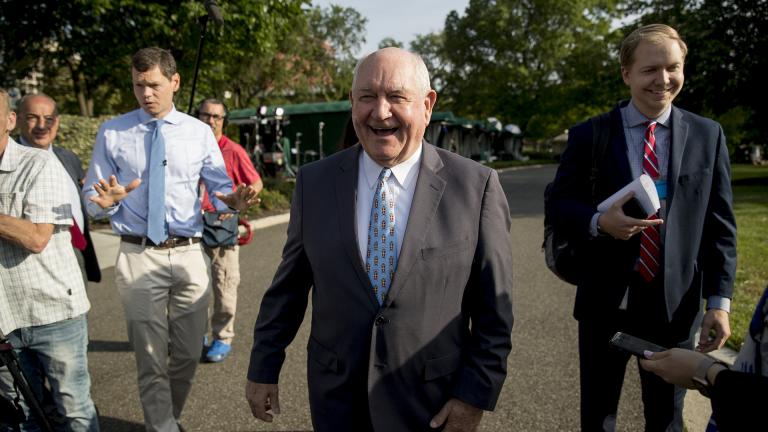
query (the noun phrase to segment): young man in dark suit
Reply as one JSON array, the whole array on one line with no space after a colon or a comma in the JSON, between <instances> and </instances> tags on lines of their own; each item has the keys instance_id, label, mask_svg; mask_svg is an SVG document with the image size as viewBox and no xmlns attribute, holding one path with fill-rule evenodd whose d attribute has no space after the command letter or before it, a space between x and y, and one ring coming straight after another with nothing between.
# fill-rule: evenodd
<instances>
[{"instance_id":1,"label":"young man in dark suit","mask_svg":"<svg viewBox=\"0 0 768 432\"><path fill-rule=\"evenodd\" d=\"M97 257L90 236L88 218L80 197L80 193L85 175L81 160L71 151L62 147L53 145L56 139L60 121L56 103L51 97L43 94L34 94L23 97L19 103L18 122L22 144L53 152L57 159L61 163L72 180L73 185L62 185L64 192L71 195L73 206L72 211L78 226L73 225L71 229L73 247L78 250L76 254L79 263L88 281L100 283L101 273Z\"/></svg>"},{"instance_id":2,"label":"young man in dark suit","mask_svg":"<svg viewBox=\"0 0 768 432\"><path fill-rule=\"evenodd\" d=\"M721 347L730 335L728 316L736 265L736 230L733 212L728 153L722 128L717 123L671 105L684 83L683 69L687 47L675 30L659 23L635 29L620 45L621 77L630 89L631 101L620 103L610 114L609 145L599 160L594 196L591 179L593 135L589 121L570 129L568 146L562 156L550 199L555 223L578 244L583 273L576 295L574 314L579 323L579 337L582 431L615 431L617 407L629 355L610 349L608 342L615 331L623 331L667 347L694 348L694 333L701 321L701 334L697 348L705 353ZM682 406L685 389L678 389L643 369L640 373L647 431L682 430ZM603 213L596 211L597 204L642 174L652 177L662 203L659 212L639 220L625 215L621 207L633 197L628 194ZM701 320L702 300L706 300L706 311Z\"/></svg>"}]
</instances>

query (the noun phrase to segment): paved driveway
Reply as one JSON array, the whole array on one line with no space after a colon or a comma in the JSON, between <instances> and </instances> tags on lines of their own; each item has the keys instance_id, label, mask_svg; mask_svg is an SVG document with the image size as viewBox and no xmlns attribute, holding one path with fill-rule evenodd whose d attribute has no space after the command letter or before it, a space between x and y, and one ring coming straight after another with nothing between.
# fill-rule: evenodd
<instances>
[{"instance_id":1,"label":"paved driveway","mask_svg":"<svg viewBox=\"0 0 768 432\"><path fill-rule=\"evenodd\" d=\"M543 206L542 195L544 186L554 175L554 166L507 171L501 175L502 184L508 196L514 220L510 237L514 263L513 301L516 320L513 333L513 352L509 359L509 375L495 412L486 414L481 427L482 431L575 431L579 429L578 404L578 368L576 324L571 315L575 288L559 281L544 266L541 250ZM241 250L242 274L233 354L222 364L201 364L181 422L188 431L296 431L311 430L308 408L305 373L308 324L306 319L289 351L281 377L280 397L282 413L274 424L257 423L251 416L244 398L244 386L253 325L258 312L259 302L277 267L285 237L286 223L255 230L254 242ZM104 283L89 286L89 296L93 305L89 318L91 345L89 357L93 387L92 392L99 409L104 431L143 431L142 417L137 391L134 360L127 342L122 310L111 267L104 270ZM635 365L631 363L619 414L619 431L641 431L643 425ZM106 265L114 260L114 254L108 256L116 240L112 235L98 235L97 249Z\"/></svg>"}]
</instances>

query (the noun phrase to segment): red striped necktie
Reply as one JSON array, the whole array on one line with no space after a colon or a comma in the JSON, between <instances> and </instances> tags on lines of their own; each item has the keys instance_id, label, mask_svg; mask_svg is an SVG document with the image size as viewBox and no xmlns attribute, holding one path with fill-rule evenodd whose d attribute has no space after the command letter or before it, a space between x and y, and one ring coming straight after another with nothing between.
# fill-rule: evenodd
<instances>
[{"instance_id":1,"label":"red striped necktie","mask_svg":"<svg viewBox=\"0 0 768 432\"><path fill-rule=\"evenodd\" d=\"M658 273L660 267L661 245L661 238L658 226L650 226L641 231L640 253L637 267L640 274L646 282L651 282ZM656 152L656 142L654 132L657 125L656 121L646 122L647 127L645 132L644 141L643 172L649 176L655 181L660 177L660 172L658 158ZM659 219L656 213L646 218L649 220Z\"/></svg>"}]
</instances>

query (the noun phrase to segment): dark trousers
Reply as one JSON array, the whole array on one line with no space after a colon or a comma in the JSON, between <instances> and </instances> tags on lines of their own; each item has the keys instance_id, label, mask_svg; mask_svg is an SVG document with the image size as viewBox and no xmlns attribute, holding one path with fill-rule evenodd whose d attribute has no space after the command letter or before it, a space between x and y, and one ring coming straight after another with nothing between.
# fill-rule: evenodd
<instances>
[{"instance_id":1,"label":"dark trousers","mask_svg":"<svg viewBox=\"0 0 768 432\"><path fill-rule=\"evenodd\" d=\"M691 293L669 322L663 304L663 289L658 283L651 286L634 281L630 286L628 310L609 311L605 314L594 313L590 318L579 320L579 342L582 431L615 431L617 410L627 363L631 356L610 346L609 341L616 331L621 331L666 347L693 348L694 334L700 320L700 306L699 293ZM641 369L638 364L647 431L683 431L682 414L685 390L666 383L656 375Z\"/></svg>"}]
</instances>

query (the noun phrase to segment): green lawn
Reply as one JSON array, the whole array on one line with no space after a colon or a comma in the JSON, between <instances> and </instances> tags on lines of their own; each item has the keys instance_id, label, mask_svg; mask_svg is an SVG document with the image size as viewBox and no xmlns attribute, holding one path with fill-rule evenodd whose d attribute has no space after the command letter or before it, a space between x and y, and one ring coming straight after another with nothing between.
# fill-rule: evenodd
<instances>
[{"instance_id":1,"label":"green lawn","mask_svg":"<svg viewBox=\"0 0 768 432\"><path fill-rule=\"evenodd\" d=\"M732 181L734 196L734 208L737 224L737 247L738 261L735 291L730 319L732 335L727 345L737 350L741 345L755 306L768 282L768 267L765 262L768 258L768 166L739 165L732 165Z\"/></svg>"}]
</instances>

